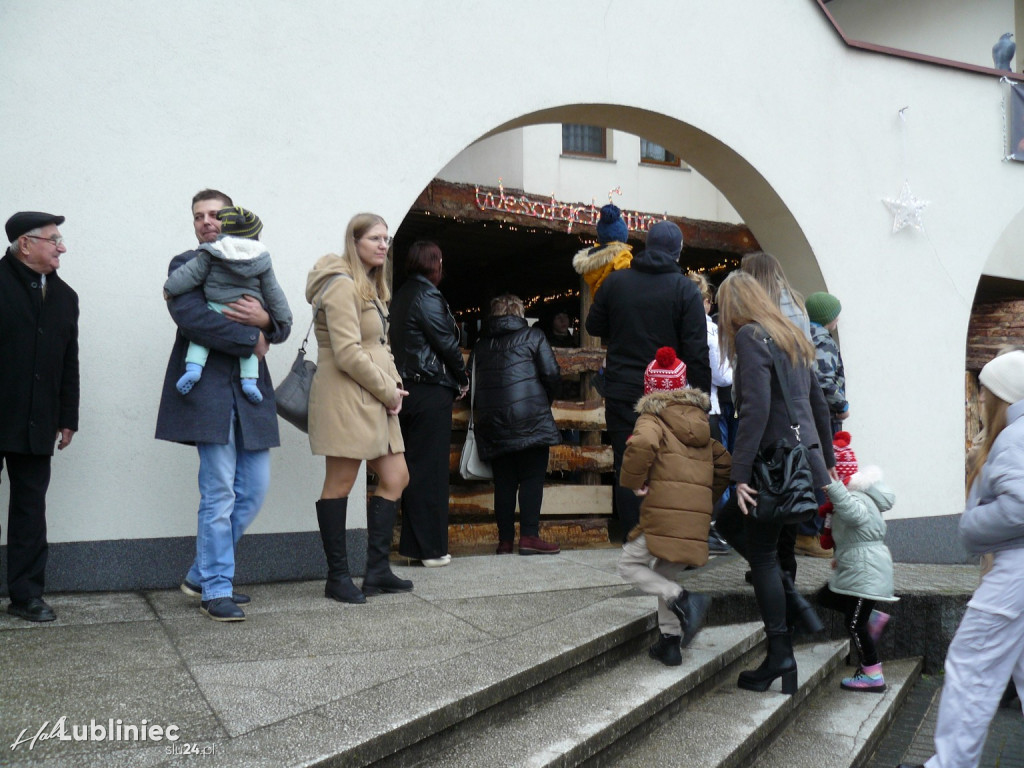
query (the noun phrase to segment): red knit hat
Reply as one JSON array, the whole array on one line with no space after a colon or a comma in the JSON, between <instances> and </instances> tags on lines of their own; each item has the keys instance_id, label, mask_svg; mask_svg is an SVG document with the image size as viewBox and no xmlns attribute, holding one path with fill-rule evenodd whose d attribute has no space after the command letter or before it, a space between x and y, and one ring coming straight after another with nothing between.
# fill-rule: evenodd
<instances>
[{"instance_id":1,"label":"red knit hat","mask_svg":"<svg viewBox=\"0 0 1024 768\"><path fill-rule=\"evenodd\" d=\"M644 378L644 393L648 394L654 391L665 391L683 388L687 386L686 365L678 359L674 349L666 346L658 349L655 358L646 368Z\"/></svg>"},{"instance_id":2,"label":"red knit hat","mask_svg":"<svg viewBox=\"0 0 1024 768\"><path fill-rule=\"evenodd\" d=\"M833 446L836 463L836 471L843 483L848 484L849 480L858 470L857 458L853 450L849 447L851 440L850 432L840 431L833 436Z\"/></svg>"}]
</instances>

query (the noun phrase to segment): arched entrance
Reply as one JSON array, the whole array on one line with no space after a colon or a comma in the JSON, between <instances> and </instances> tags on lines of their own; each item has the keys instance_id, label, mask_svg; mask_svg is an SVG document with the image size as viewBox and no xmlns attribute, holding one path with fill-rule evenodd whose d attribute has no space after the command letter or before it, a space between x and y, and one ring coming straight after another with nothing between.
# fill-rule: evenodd
<instances>
[{"instance_id":1,"label":"arched entrance","mask_svg":"<svg viewBox=\"0 0 1024 768\"><path fill-rule=\"evenodd\" d=\"M983 366L1001 351L1013 347L1024 347L1024 270L1020 256L1020 243L1024 241L1024 211L1020 211L1010 222L998 240L987 261L975 292L967 338L965 387L966 415L965 434L968 451L981 429L978 374Z\"/></svg>"},{"instance_id":2,"label":"arched entrance","mask_svg":"<svg viewBox=\"0 0 1024 768\"><path fill-rule=\"evenodd\" d=\"M445 279L441 287L463 329L463 343L468 349L475 339L476 322L485 314L490 297L510 291L527 300L528 315L543 324L558 310L567 310L580 330L589 304L586 286L571 267L572 256L595 241L595 227L585 219L567 227L563 221L545 220L545 201L536 189L516 190L451 183L436 178L429 183L395 232L395 286L403 282L402 263L407 248L417 239L437 240L445 255ZM738 264L742 254L763 248L776 252L794 283L807 292L821 287L821 273L795 218L764 178L736 152L695 127L653 112L612 105L573 105L525 116L494 129L487 137L534 125L563 122L596 125L636 134L663 146L701 174L713 174L716 186L740 210L759 224L760 233L745 225L728 225L693 219L668 200L656 218L673 218L684 231L684 251L680 261L683 270L705 272L717 283ZM553 407L567 442L552 451L545 501L545 525L552 538L567 546L588 546L609 542L608 520L612 510L610 447L602 443L603 400L588 384L603 358L598 341L580 335L587 350L556 349L571 394ZM458 457L465 427L465 404L457 403L454 416L455 432L451 453L451 551L488 551L494 547L491 487L463 482L457 475ZM644 231L632 231L630 239L635 251L643 249ZM493 204L496 196L522 203ZM482 185L494 182L484 175Z\"/></svg>"}]
</instances>

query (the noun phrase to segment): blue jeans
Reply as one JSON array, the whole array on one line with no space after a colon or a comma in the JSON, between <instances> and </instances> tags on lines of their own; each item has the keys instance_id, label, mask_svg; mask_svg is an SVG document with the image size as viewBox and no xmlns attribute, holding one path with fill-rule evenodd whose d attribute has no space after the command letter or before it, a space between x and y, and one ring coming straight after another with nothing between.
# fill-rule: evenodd
<instances>
[{"instance_id":1,"label":"blue jeans","mask_svg":"<svg viewBox=\"0 0 1024 768\"><path fill-rule=\"evenodd\" d=\"M198 481L201 498L198 513L198 525L196 543L196 558L186 577L189 582L202 585L203 601L232 596L235 565L234 547L260 510L269 486L270 468L269 450L250 451L243 449L233 410L227 444L197 443L200 462Z\"/></svg>"}]
</instances>

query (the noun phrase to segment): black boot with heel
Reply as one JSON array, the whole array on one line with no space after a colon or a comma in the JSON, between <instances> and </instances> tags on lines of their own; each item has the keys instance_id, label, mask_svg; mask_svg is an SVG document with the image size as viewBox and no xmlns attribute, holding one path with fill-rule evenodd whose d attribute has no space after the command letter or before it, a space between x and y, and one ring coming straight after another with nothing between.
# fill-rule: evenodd
<instances>
[{"instance_id":1,"label":"black boot with heel","mask_svg":"<svg viewBox=\"0 0 1024 768\"><path fill-rule=\"evenodd\" d=\"M366 602L364 595L352 581L349 573L347 559L347 497L345 498L321 499L316 502L317 517L328 568L328 575L324 592L326 597L345 603L361 604Z\"/></svg>"},{"instance_id":2,"label":"black boot with heel","mask_svg":"<svg viewBox=\"0 0 1024 768\"><path fill-rule=\"evenodd\" d=\"M412 591L413 583L409 580L401 579L391 571L389 561L394 526L397 514L398 500L393 501L374 495L367 503L367 521L368 545L366 571L362 586L363 594L369 596L385 593L395 593Z\"/></svg>"},{"instance_id":3,"label":"black boot with heel","mask_svg":"<svg viewBox=\"0 0 1024 768\"><path fill-rule=\"evenodd\" d=\"M811 604L799 593L789 572L782 570L782 579L786 600L786 614L788 626L798 629L807 634L814 635L824 632L825 627Z\"/></svg>"},{"instance_id":4,"label":"black boot with heel","mask_svg":"<svg viewBox=\"0 0 1024 768\"><path fill-rule=\"evenodd\" d=\"M782 678L782 694L793 695L797 689L797 667L793 653L791 636L787 633L769 634L767 638L768 651L765 660L757 669L740 672L737 684L741 689L763 692L767 690L776 678Z\"/></svg>"}]
</instances>

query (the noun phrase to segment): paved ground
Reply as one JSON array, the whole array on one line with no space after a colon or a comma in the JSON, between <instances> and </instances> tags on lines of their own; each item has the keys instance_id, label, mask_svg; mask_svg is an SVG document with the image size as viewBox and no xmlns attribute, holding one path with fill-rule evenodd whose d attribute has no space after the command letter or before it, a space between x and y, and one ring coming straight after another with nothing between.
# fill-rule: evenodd
<instances>
[{"instance_id":1,"label":"paved ground","mask_svg":"<svg viewBox=\"0 0 1024 768\"><path fill-rule=\"evenodd\" d=\"M271 751L286 765L295 738L315 742L321 730L383 731L445 690L475 676L500 677L508 656L529 656L530 648L515 645L525 634L555 645L575 642L590 628L563 621L569 614L584 616L590 606L625 617L650 613L651 598L633 597L615 574L616 550L569 551L557 557L464 557L441 569L396 566L396 572L415 581L414 593L374 597L364 606L343 605L322 598L322 582L252 585L242 589L253 596L246 623L220 624L201 616L196 603L175 590L47 596L60 618L50 625L34 625L0 613L0 765L86 766L91 765L180 765L180 758L215 754L206 764L265 764ZM976 569L962 566L898 566L897 588L966 595L977 583ZM1001 711L983 766L1024 766L1024 731L1019 714ZM682 577L697 588L750 600L740 559L731 556ZM928 707L902 730L914 733L903 749L910 758L928 739ZM800 579L806 588L827 578L827 562L802 558ZM402 680L413 669L433 674L436 690L406 690ZM169 728L180 738L173 743L153 738ZM133 741L129 725L147 736Z\"/></svg>"},{"instance_id":2,"label":"paved ground","mask_svg":"<svg viewBox=\"0 0 1024 768\"><path fill-rule=\"evenodd\" d=\"M934 752L935 726L943 676L926 676L922 677L894 721L868 768L893 768L902 762L913 765L923 764ZM1024 717L1018 705L1011 708L1002 708L998 710L990 728L980 764L981 768L1024 768Z\"/></svg>"}]
</instances>

